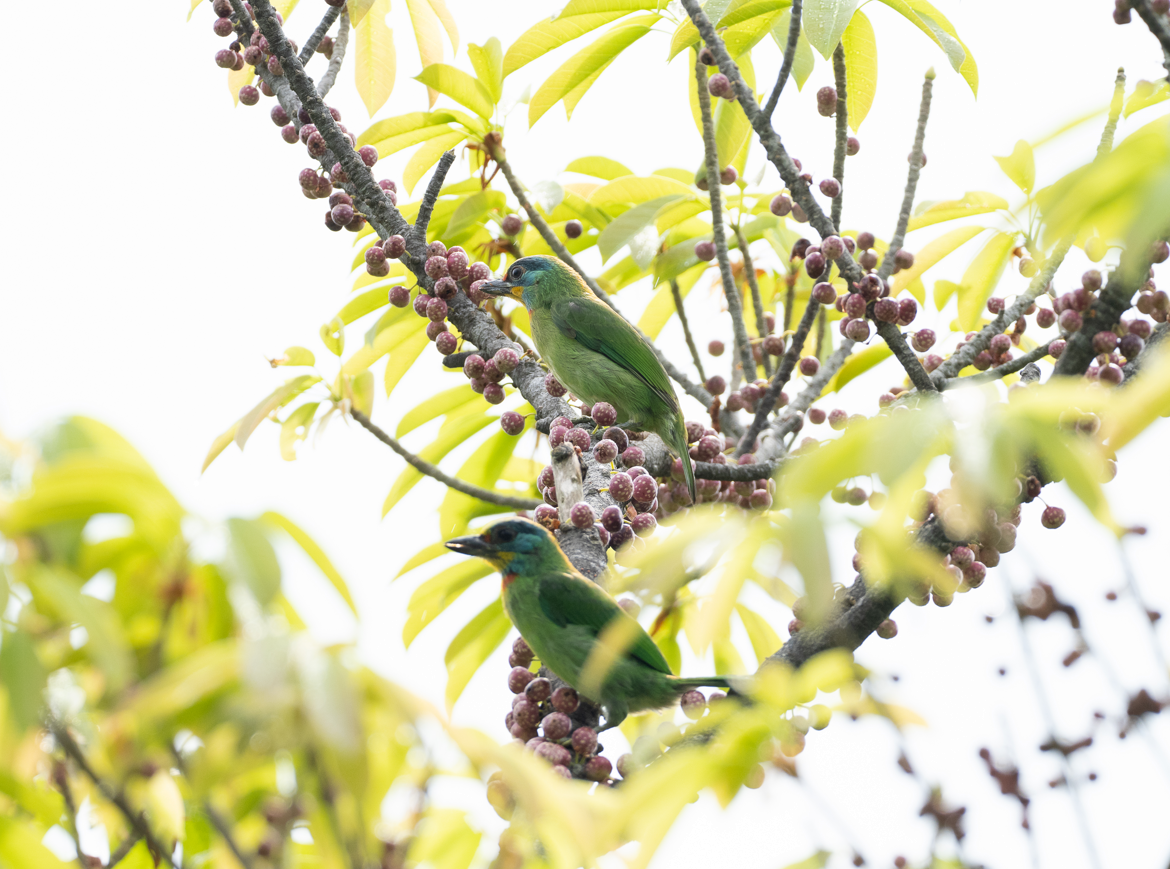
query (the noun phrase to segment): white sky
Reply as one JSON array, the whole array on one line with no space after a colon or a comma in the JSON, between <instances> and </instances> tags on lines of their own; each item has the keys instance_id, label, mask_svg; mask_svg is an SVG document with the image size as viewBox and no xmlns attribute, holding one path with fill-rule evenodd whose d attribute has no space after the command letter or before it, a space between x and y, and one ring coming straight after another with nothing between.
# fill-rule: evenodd
<instances>
[{"instance_id":1,"label":"white sky","mask_svg":"<svg viewBox=\"0 0 1170 869\"><path fill-rule=\"evenodd\" d=\"M10 436L28 436L61 415L81 412L110 423L139 447L190 510L207 520L280 509L312 533L347 576L363 614L361 631L308 567L293 563L287 586L322 641L358 638L363 658L379 671L442 704L442 652L454 630L496 593L493 581L480 584L405 652L399 639L407 598L422 576L389 583L403 561L437 534L432 512L442 493L424 484L384 522L380 504L403 463L359 428L336 423L293 464L279 459L276 426L262 426L242 455L232 446L202 478L198 472L210 440L284 378L264 361L294 343L325 356L315 332L349 297L350 236L320 229L322 205L302 199L295 173L308 162L301 148L284 145L261 107L234 109L212 55L219 46L206 7L187 25L185 2L139 4L133 11L74 1L62 5L49 45L28 35L9 39L3 76L16 96L1 148L10 171L6 184L0 330L0 427ZM1000 796L976 755L982 745L1021 764L1043 867L1092 867L1067 791L1045 785L1060 772L1056 760L1034 749L1047 736L1011 619L983 623L1006 606L1008 584L1025 587L1039 571L1080 609L1090 643L1121 677L1120 689L1093 656L1066 670L1058 664L1074 640L1060 620L1031 627L1032 641L1061 736L1089 733L1093 709L1111 716L1092 749L1073 758L1079 776L1096 771L1100 779L1081 788L1102 867L1164 866L1170 855L1170 722L1155 719L1149 738L1115 738L1124 693L1144 686L1165 697L1168 674L1158 672L1142 616L1128 599L1106 606L1103 593L1124 584L1115 547L1065 492L1049 499L1069 509L1070 521L1057 533L1040 530L1037 504L1026 509L1021 544L979 590L944 610L903 608L896 641L870 640L859 654L888 700L917 709L931 726L909 730L908 752L927 781L942 783L949 802L968 805L966 859L1000 867L1033 866L1014 801ZM879 93L861 133L862 152L846 164L845 225L889 236L900 200L922 72L933 64L938 70L919 199L955 198L968 190L989 190L1018 201L990 155L1009 153L1017 138L1034 139L1108 100L1116 67L1126 65L1132 81L1160 76L1158 47L1143 25L1113 26L1110 2L944 2L940 3L980 63L979 101L926 38L883 5L866 7L879 41ZM649 35L611 67L579 106L570 125L557 107L528 132L523 106L509 121L506 143L513 166L529 184L553 177L573 158L605 153L643 174L664 166L695 167L702 152L685 104L686 60L664 64L667 36ZM896 770L897 742L880 721L835 721L799 759L806 782L833 810L871 865L887 865L896 853L921 862L929 854L930 826L916 818L922 787ZM653 865L780 867L825 846L847 863L842 830L794 781L773 773L759 792L744 792L723 815L708 796L684 814ZM1109 492L1122 523L1145 523L1151 533L1130 548L1150 604L1170 609L1163 549L1170 513L1155 492L1168 483L1162 423L1127 450ZM790 151L820 178L829 173L832 124L814 114L815 88L831 82L831 67L820 59L802 94L789 85L775 117ZM465 42L498 36L505 46L556 6L537 2L479 3L449 0ZM475 678L454 715L504 738L504 651ZM404 5L391 13L398 49L398 84L381 117L426 107ZM1038 151L1040 185L1091 157L1101 123L1096 121ZM374 412L385 426L435 389L436 357L428 349L423 372ZM898 379L887 368L857 382L840 400L848 408L872 413L877 388ZM574 48L525 67L505 83L505 102L542 81ZM691 296L702 344L727 325L712 301L699 291ZM355 131L366 126L364 111L346 75L332 100ZM324 4L304 0L290 30L301 42ZM451 789L491 832L501 824L472 793ZM769 44L755 55L761 82L774 78L779 53ZM622 307L635 314L650 296L645 289L626 292ZM1057 283L1068 290L1086 263L1072 258ZM957 280L971 251L932 273ZM398 177L405 157L378 166L380 177ZM842 523L838 552L844 554L854 531ZM687 658L683 669L698 674L711 663ZM1154 108L1121 131L1152 120ZM429 427L409 441L421 447Z\"/></svg>"}]
</instances>

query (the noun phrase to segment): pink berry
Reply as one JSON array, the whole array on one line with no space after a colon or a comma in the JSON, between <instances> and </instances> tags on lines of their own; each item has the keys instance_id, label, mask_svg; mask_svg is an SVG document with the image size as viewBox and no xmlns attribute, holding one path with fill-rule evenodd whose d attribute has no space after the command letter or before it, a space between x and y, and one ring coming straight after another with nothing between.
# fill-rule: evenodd
<instances>
[{"instance_id":1,"label":"pink berry","mask_svg":"<svg viewBox=\"0 0 1170 869\"><path fill-rule=\"evenodd\" d=\"M544 383L545 389L551 397L561 397L567 394L567 390L559 382L552 373L545 375Z\"/></svg>"}]
</instances>

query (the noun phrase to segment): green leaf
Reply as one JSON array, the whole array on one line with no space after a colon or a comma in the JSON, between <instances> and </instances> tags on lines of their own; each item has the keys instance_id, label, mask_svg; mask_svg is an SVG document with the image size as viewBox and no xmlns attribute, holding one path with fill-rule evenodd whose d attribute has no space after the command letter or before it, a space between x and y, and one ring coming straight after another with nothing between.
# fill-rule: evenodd
<instances>
[{"instance_id":1,"label":"green leaf","mask_svg":"<svg viewBox=\"0 0 1170 869\"><path fill-rule=\"evenodd\" d=\"M802 17L802 27L811 45L826 59L830 59L850 21L858 5L858 0L805 0Z\"/></svg>"},{"instance_id":2,"label":"green leaf","mask_svg":"<svg viewBox=\"0 0 1170 869\"><path fill-rule=\"evenodd\" d=\"M145 809L153 830L166 842L182 841L186 831L186 815L183 797L169 770L160 768L149 779L146 786Z\"/></svg>"},{"instance_id":3,"label":"green leaf","mask_svg":"<svg viewBox=\"0 0 1170 869\"><path fill-rule=\"evenodd\" d=\"M284 406L322 379L317 375L301 375L288 381L276 389L243 417L237 424L234 440L239 448L243 449L248 439L258 425L274 411ZM209 456L208 463L213 456Z\"/></svg>"},{"instance_id":4,"label":"green leaf","mask_svg":"<svg viewBox=\"0 0 1170 869\"><path fill-rule=\"evenodd\" d=\"M397 349L419 334L425 338L425 325L420 318L408 314L403 315L399 312L412 312L409 307L389 312L383 327L375 335L372 343L365 343L343 363L341 373L349 377L369 368L384 355Z\"/></svg>"},{"instance_id":5,"label":"green leaf","mask_svg":"<svg viewBox=\"0 0 1170 869\"><path fill-rule=\"evenodd\" d=\"M468 138L467 132L459 131L455 131L438 136L431 140L418 149L408 162L402 176L404 188L411 194L415 186L422 177L439 159L443 153L456 147Z\"/></svg>"},{"instance_id":6,"label":"green leaf","mask_svg":"<svg viewBox=\"0 0 1170 869\"><path fill-rule=\"evenodd\" d=\"M431 463L436 463L453 449L464 442L473 434L493 422L494 418L485 414L455 418L444 425L435 441L418 453L419 457ZM423 473L412 466L408 465L394 483L383 505L382 515L385 516L422 477Z\"/></svg>"},{"instance_id":7,"label":"green leaf","mask_svg":"<svg viewBox=\"0 0 1170 869\"><path fill-rule=\"evenodd\" d=\"M993 157L1008 177L1025 193L1031 193L1035 180L1035 163L1031 145L1027 141L1020 139L1016 144L1011 155L1004 157Z\"/></svg>"},{"instance_id":8,"label":"green leaf","mask_svg":"<svg viewBox=\"0 0 1170 869\"><path fill-rule=\"evenodd\" d=\"M423 583L413 592L407 605L407 619L403 629L403 644L409 647L418 634L478 580L494 572L494 568L486 562L478 559L474 561L463 561L443 570Z\"/></svg>"},{"instance_id":9,"label":"green leaf","mask_svg":"<svg viewBox=\"0 0 1170 869\"><path fill-rule=\"evenodd\" d=\"M384 388L387 398L429 343L424 327L414 332L395 349L391 351L390 358L387 362L383 377Z\"/></svg>"},{"instance_id":10,"label":"green leaf","mask_svg":"<svg viewBox=\"0 0 1170 869\"><path fill-rule=\"evenodd\" d=\"M602 156L592 156L575 159L567 165L564 171L577 173L609 181L634 174L629 168L617 161Z\"/></svg>"},{"instance_id":11,"label":"green leaf","mask_svg":"<svg viewBox=\"0 0 1170 869\"><path fill-rule=\"evenodd\" d=\"M85 648L94 662L101 670L113 691L118 691L130 681L134 671L132 653L117 612L111 605L82 594L74 581L49 568L41 568L30 580L29 585L38 601L47 603L63 619L85 627L88 637Z\"/></svg>"},{"instance_id":12,"label":"green leaf","mask_svg":"<svg viewBox=\"0 0 1170 869\"><path fill-rule=\"evenodd\" d=\"M1015 233L995 232L967 269L960 283L958 294L959 305L958 310L960 327L963 332L977 328L985 303L998 283L1016 245Z\"/></svg>"},{"instance_id":13,"label":"green leaf","mask_svg":"<svg viewBox=\"0 0 1170 869\"><path fill-rule=\"evenodd\" d=\"M659 175L646 176L642 177L630 175L613 181L598 188L589 197L589 204L597 208L615 210L613 206L636 205L659 197L674 196L693 198L695 194L693 188L676 180Z\"/></svg>"},{"instance_id":14,"label":"green leaf","mask_svg":"<svg viewBox=\"0 0 1170 869\"><path fill-rule=\"evenodd\" d=\"M203 646L138 685L133 693L126 698L118 714L132 722L135 728L149 727L184 711L219 691L238 678L240 666L239 650L236 639L230 638Z\"/></svg>"},{"instance_id":15,"label":"green leaf","mask_svg":"<svg viewBox=\"0 0 1170 869\"><path fill-rule=\"evenodd\" d=\"M657 245L658 233L654 224L660 214L669 206L674 204L683 198L682 194L675 193L639 204L618 217L602 230L597 239L597 244L603 263L607 261L623 247L630 243L633 254L633 241L638 234L649 227L652 231L654 244Z\"/></svg>"},{"instance_id":16,"label":"green leaf","mask_svg":"<svg viewBox=\"0 0 1170 869\"><path fill-rule=\"evenodd\" d=\"M481 46L469 44L467 49L470 61L480 82L493 103L499 103L502 93L502 81L504 77L503 66L503 56L501 42L495 37L491 37Z\"/></svg>"},{"instance_id":17,"label":"green leaf","mask_svg":"<svg viewBox=\"0 0 1170 869\"><path fill-rule=\"evenodd\" d=\"M996 211L1009 209L1009 203L997 194L981 191L966 192L963 199L934 202L923 202L918 205L907 226L907 232L913 230L943 222Z\"/></svg>"},{"instance_id":18,"label":"green leaf","mask_svg":"<svg viewBox=\"0 0 1170 869\"><path fill-rule=\"evenodd\" d=\"M652 340L656 339L669 320L676 314L674 298L669 286L663 281L638 320L638 328ZM681 298L685 299L694 285L697 279L706 269L705 262L700 268L696 268L676 279L678 281Z\"/></svg>"},{"instance_id":19,"label":"green leaf","mask_svg":"<svg viewBox=\"0 0 1170 869\"><path fill-rule=\"evenodd\" d=\"M278 512L269 511L259 516L259 521L284 531L304 551L330 582L356 617L358 615L356 607L345 581L320 546L303 530L289 519Z\"/></svg>"},{"instance_id":20,"label":"green leaf","mask_svg":"<svg viewBox=\"0 0 1170 869\"><path fill-rule=\"evenodd\" d=\"M1030 429L1031 438L1042 464L1051 476L1061 479L1099 522L1120 537L1124 532L1113 517L1102 487L1105 471L1106 460L1100 445L1062 431L1054 431L1051 422L1037 419L1023 421Z\"/></svg>"},{"instance_id":21,"label":"green leaf","mask_svg":"<svg viewBox=\"0 0 1170 869\"><path fill-rule=\"evenodd\" d=\"M668 53L668 60L673 58L681 51L696 44L699 40L698 30L688 16L683 16L675 32L672 36L671 43ZM719 27L725 25L724 19L728 9L732 4L732 0L707 0L702 5L704 13L714 26Z\"/></svg>"},{"instance_id":22,"label":"green leaf","mask_svg":"<svg viewBox=\"0 0 1170 869\"><path fill-rule=\"evenodd\" d=\"M396 437L401 438L413 430L438 417L466 407L477 399L476 394L468 385L464 384L435 394L404 414L397 427Z\"/></svg>"},{"instance_id":23,"label":"green leaf","mask_svg":"<svg viewBox=\"0 0 1170 869\"><path fill-rule=\"evenodd\" d=\"M936 309L941 310L947 303L960 289L960 285L950 281L941 279L935 282L934 289L934 304Z\"/></svg>"},{"instance_id":24,"label":"green leaf","mask_svg":"<svg viewBox=\"0 0 1170 869\"><path fill-rule=\"evenodd\" d=\"M286 366L305 366L310 367L315 364L315 357L313 353L306 348L298 346L291 346L285 349L282 359L276 360L276 364Z\"/></svg>"},{"instance_id":25,"label":"green leaf","mask_svg":"<svg viewBox=\"0 0 1170 869\"><path fill-rule=\"evenodd\" d=\"M424 68L443 59L443 50L441 25L448 25L448 34L454 50L459 39L453 27L453 22L449 22L449 14L439 0L405 0L415 34L421 65ZM429 89L429 100L431 105L435 103L436 92ZM435 5L441 8L446 17L441 22Z\"/></svg>"},{"instance_id":26,"label":"green leaf","mask_svg":"<svg viewBox=\"0 0 1170 869\"><path fill-rule=\"evenodd\" d=\"M503 192L489 189L478 192L468 197L462 201L451 216L444 232L444 236L454 238L476 225L482 222L485 216L494 210L503 210L506 206L506 197Z\"/></svg>"},{"instance_id":27,"label":"green leaf","mask_svg":"<svg viewBox=\"0 0 1170 869\"><path fill-rule=\"evenodd\" d=\"M766 659L780 649L782 642L777 633L761 615L741 604L736 604L735 609L747 633L759 666L762 666Z\"/></svg>"},{"instance_id":28,"label":"green leaf","mask_svg":"<svg viewBox=\"0 0 1170 869\"><path fill-rule=\"evenodd\" d=\"M1170 82L1163 80L1156 84L1143 80L1137 82L1131 95L1124 104L1123 116L1128 117L1136 112L1170 98Z\"/></svg>"},{"instance_id":29,"label":"green leaf","mask_svg":"<svg viewBox=\"0 0 1170 869\"><path fill-rule=\"evenodd\" d=\"M231 517L226 523L229 534L228 556L225 571L234 581L244 584L263 607L269 604L281 588L281 570L275 552L264 531L264 527L257 521Z\"/></svg>"},{"instance_id":30,"label":"green leaf","mask_svg":"<svg viewBox=\"0 0 1170 869\"><path fill-rule=\"evenodd\" d=\"M876 91L878 67L877 62L877 45L872 25L863 12L857 10L842 36L841 41L845 56L848 124L856 132L870 110Z\"/></svg>"},{"instance_id":31,"label":"green leaf","mask_svg":"<svg viewBox=\"0 0 1170 869\"><path fill-rule=\"evenodd\" d=\"M370 143L378 149L379 157L383 158L411 146L428 140L451 130L450 123L457 120L456 113L449 111L416 112L385 119L374 123L357 138L358 148Z\"/></svg>"},{"instance_id":32,"label":"green leaf","mask_svg":"<svg viewBox=\"0 0 1170 869\"><path fill-rule=\"evenodd\" d=\"M953 230L933 240L916 252L914 265L909 269L903 270L893 277L891 284L891 295L893 298L915 280L921 277L924 272L971 239L983 232L986 228L978 226L968 226Z\"/></svg>"},{"instance_id":33,"label":"green leaf","mask_svg":"<svg viewBox=\"0 0 1170 869\"><path fill-rule=\"evenodd\" d=\"M408 858L411 865L424 865L433 869L468 869L475 857L483 834L472 829L465 819L463 810L447 808L431 808L419 824L409 845Z\"/></svg>"},{"instance_id":34,"label":"green leaf","mask_svg":"<svg viewBox=\"0 0 1170 869\"><path fill-rule=\"evenodd\" d=\"M202 466L201 473L205 472L210 465L234 439L242 420L235 423L214 439Z\"/></svg>"},{"instance_id":35,"label":"green leaf","mask_svg":"<svg viewBox=\"0 0 1170 869\"><path fill-rule=\"evenodd\" d=\"M457 68L445 64L437 63L425 67L416 79L461 104L485 119L490 119L494 111L494 102L487 88L481 82Z\"/></svg>"},{"instance_id":36,"label":"green leaf","mask_svg":"<svg viewBox=\"0 0 1170 869\"><path fill-rule=\"evenodd\" d=\"M453 639L445 655L448 675L445 697L448 710L452 708L474 674L511 631L512 625L504 611L501 598L497 598L473 618Z\"/></svg>"},{"instance_id":37,"label":"green leaf","mask_svg":"<svg viewBox=\"0 0 1170 869\"><path fill-rule=\"evenodd\" d=\"M455 475L467 483L491 490L496 484L519 442L517 437L500 430L477 448ZM448 489L439 510L439 523L441 535L446 538L462 533L466 530L471 519L477 516L507 511L511 509L489 504L453 489Z\"/></svg>"},{"instance_id":38,"label":"green leaf","mask_svg":"<svg viewBox=\"0 0 1170 869\"><path fill-rule=\"evenodd\" d=\"M6 691L6 708L18 730L22 731L39 723L47 674L39 659L32 638L22 630L7 631L3 632L0 650L0 679Z\"/></svg>"},{"instance_id":39,"label":"green leaf","mask_svg":"<svg viewBox=\"0 0 1170 869\"><path fill-rule=\"evenodd\" d=\"M822 392L822 396L840 390L849 382L891 356L892 352L885 343L876 343L849 356L838 371L828 382Z\"/></svg>"},{"instance_id":40,"label":"green leaf","mask_svg":"<svg viewBox=\"0 0 1170 869\"><path fill-rule=\"evenodd\" d=\"M618 19L632 11L647 9L657 9L660 4L653 0L577 0L568 4L556 17L542 21L523 33L507 50L503 63L503 76L506 77L528 63L561 46Z\"/></svg>"},{"instance_id":41,"label":"green leaf","mask_svg":"<svg viewBox=\"0 0 1170 869\"><path fill-rule=\"evenodd\" d=\"M880 0L886 5L902 14L909 21L925 33L945 52L952 67L960 73L971 89L977 95L978 85L978 71L973 57L959 38L953 26L938 10L925 0Z\"/></svg>"},{"instance_id":42,"label":"green leaf","mask_svg":"<svg viewBox=\"0 0 1170 869\"><path fill-rule=\"evenodd\" d=\"M373 0L368 13L359 21L355 21L354 40L356 45L355 68L355 81L357 89L371 117L383 106L393 90L396 68L396 55L392 31L386 24L386 17L390 10L390 0Z\"/></svg>"},{"instance_id":43,"label":"green leaf","mask_svg":"<svg viewBox=\"0 0 1170 869\"><path fill-rule=\"evenodd\" d=\"M802 28L798 39L793 63L790 75L800 90L813 71L815 64L815 57ZM791 11L784 11L773 24L771 32L774 40L782 52L786 51L791 18Z\"/></svg>"},{"instance_id":44,"label":"green leaf","mask_svg":"<svg viewBox=\"0 0 1170 869\"><path fill-rule=\"evenodd\" d=\"M544 82L533 97L529 105L529 125L533 125L553 106L624 50L651 30L653 24L661 18L658 14L650 14L636 17L609 31L599 39L567 61Z\"/></svg>"},{"instance_id":45,"label":"green leaf","mask_svg":"<svg viewBox=\"0 0 1170 869\"><path fill-rule=\"evenodd\" d=\"M296 457L295 446L298 441L302 441L307 437L320 402L309 402L293 410L281 425L280 444L280 450L282 458L287 461L294 461Z\"/></svg>"},{"instance_id":46,"label":"green leaf","mask_svg":"<svg viewBox=\"0 0 1170 869\"><path fill-rule=\"evenodd\" d=\"M327 349L335 355L340 357L344 349L345 340L344 335L344 325L339 318L335 318L331 321L322 325L319 330L319 336Z\"/></svg>"},{"instance_id":47,"label":"green leaf","mask_svg":"<svg viewBox=\"0 0 1170 869\"><path fill-rule=\"evenodd\" d=\"M47 831L32 822L5 815L0 815L0 864L14 869L69 869L74 864L68 864L60 860L41 843Z\"/></svg>"}]
</instances>

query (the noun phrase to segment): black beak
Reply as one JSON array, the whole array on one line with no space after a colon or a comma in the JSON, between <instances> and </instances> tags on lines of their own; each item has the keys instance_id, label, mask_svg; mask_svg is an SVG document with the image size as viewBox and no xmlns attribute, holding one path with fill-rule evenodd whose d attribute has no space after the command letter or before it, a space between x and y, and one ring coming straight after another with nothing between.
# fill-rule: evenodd
<instances>
[{"instance_id":1,"label":"black beak","mask_svg":"<svg viewBox=\"0 0 1170 869\"><path fill-rule=\"evenodd\" d=\"M523 287L518 285L514 285L505 280L493 280L484 282L480 285L479 290L488 295L500 297L511 296L518 298L522 295Z\"/></svg>"},{"instance_id":2,"label":"black beak","mask_svg":"<svg viewBox=\"0 0 1170 869\"><path fill-rule=\"evenodd\" d=\"M494 555L497 551L496 547L486 541L479 535L455 538L446 542L446 547L461 554L486 558Z\"/></svg>"}]
</instances>

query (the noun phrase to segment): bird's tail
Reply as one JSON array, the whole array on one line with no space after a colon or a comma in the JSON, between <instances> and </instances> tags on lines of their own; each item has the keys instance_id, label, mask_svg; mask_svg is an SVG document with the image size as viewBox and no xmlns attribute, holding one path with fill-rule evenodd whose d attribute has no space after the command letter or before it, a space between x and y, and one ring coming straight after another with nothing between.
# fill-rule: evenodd
<instances>
[{"instance_id":1,"label":"bird's tail","mask_svg":"<svg viewBox=\"0 0 1170 869\"><path fill-rule=\"evenodd\" d=\"M684 476L693 504L697 504L696 484L693 466L691 459L687 442L686 423L680 411L671 422L668 441L668 445L679 453L682 464Z\"/></svg>"},{"instance_id":2,"label":"bird's tail","mask_svg":"<svg viewBox=\"0 0 1170 869\"><path fill-rule=\"evenodd\" d=\"M679 677L674 680L680 692L700 687L713 687L727 689L740 694L746 693L752 677L744 676L732 676L724 677L710 676L708 677Z\"/></svg>"}]
</instances>

